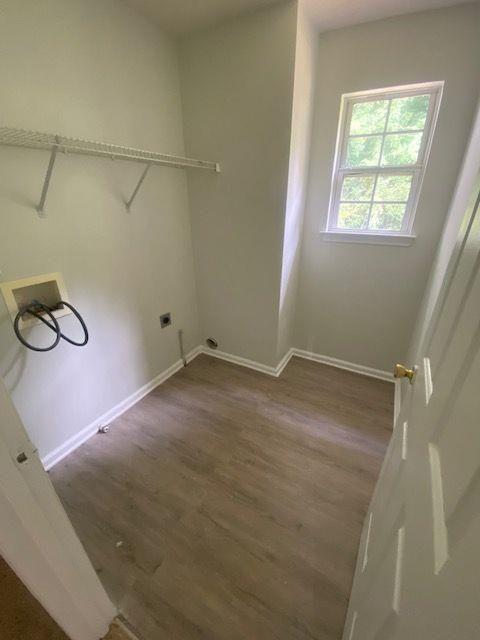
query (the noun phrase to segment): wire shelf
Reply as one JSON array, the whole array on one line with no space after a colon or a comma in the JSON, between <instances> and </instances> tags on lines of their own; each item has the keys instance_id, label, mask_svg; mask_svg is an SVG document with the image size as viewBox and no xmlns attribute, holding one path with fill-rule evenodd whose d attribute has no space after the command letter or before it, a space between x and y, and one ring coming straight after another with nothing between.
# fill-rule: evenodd
<instances>
[{"instance_id":1,"label":"wire shelf","mask_svg":"<svg viewBox=\"0 0 480 640\"><path fill-rule=\"evenodd\" d=\"M151 166L156 165L182 169L187 168L196 168L220 172L220 164L214 161L208 161L166 154L119 145L96 141L92 141L33 131L6 127L0 127L0 145L48 150L51 154L42 192L40 203L37 208L39 215L44 216L44 206L55 161L58 152L78 154L137 162L142 163L146 167L130 199L125 203L128 210L129 210Z\"/></svg>"},{"instance_id":2,"label":"wire shelf","mask_svg":"<svg viewBox=\"0 0 480 640\"><path fill-rule=\"evenodd\" d=\"M59 151L66 153L74 153L134 161L156 165L169 166L176 168L200 168L215 171L219 170L218 163L167 154L120 145L61 136L59 135L5 127L0 127L0 144L4 145L22 147L46 149L50 150L55 147Z\"/></svg>"}]
</instances>

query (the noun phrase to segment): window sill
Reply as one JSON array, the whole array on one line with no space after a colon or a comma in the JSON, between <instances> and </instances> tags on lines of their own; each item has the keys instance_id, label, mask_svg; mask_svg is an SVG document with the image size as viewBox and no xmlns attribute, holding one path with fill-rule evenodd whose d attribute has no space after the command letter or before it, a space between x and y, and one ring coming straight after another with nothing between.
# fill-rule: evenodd
<instances>
[{"instance_id":1,"label":"window sill","mask_svg":"<svg viewBox=\"0 0 480 640\"><path fill-rule=\"evenodd\" d=\"M324 231L320 234L324 241L344 243L355 243L375 245L408 246L412 244L416 237L415 235L405 234L386 234L355 232Z\"/></svg>"}]
</instances>

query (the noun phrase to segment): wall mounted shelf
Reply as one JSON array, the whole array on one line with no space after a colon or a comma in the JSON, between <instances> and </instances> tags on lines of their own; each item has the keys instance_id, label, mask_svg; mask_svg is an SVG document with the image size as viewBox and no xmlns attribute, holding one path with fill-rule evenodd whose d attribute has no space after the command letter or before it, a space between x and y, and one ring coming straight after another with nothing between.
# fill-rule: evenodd
<instances>
[{"instance_id":1,"label":"wall mounted shelf","mask_svg":"<svg viewBox=\"0 0 480 640\"><path fill-rule=\"evenodd\" d=\"M216 162L171 155L119 145L73 138L52 134L5 127L0 127L0 144L10 146L48 150L51 153L39 204L36 209L39 215L43 217L45 213L45 204L50 182L58 152L78 154L137 162L146 166L129 200L125 203L127 210L129 210L151 166L158 165L180 169L193 168L220 172L220 165Z\"/></svg>"}]
</instances>

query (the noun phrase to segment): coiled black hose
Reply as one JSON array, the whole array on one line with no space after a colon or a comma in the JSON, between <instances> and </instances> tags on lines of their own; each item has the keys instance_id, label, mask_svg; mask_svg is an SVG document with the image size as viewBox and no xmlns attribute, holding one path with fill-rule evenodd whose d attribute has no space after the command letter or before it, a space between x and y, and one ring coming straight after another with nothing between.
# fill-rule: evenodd
<instances>
[{"instance_id":1,"label":"coiled black hose","mask_svg":"<svg viewBox=\"0 0 480 640\"><path fill-rule=\"evenodd\" d=\"M54 310L43 304L37 301L33 301L32 303L18 312L14 321L14 330L17 337L20 342L29 349L38 352L46 352L55 348L62 339L75 346L84 346L88 343L89 335L87 327L82 317L76 309L70 304L62 300L58 304L66 307L71 310L79 322L84 332L84 339L78 343L66 336L61 332L59 324L53 313ZM22 335L19 328L20 321L26 313L27 314L34 316L51 329L57 335L55 340L49 347L37 347L27 342ZM47 320L38 312L43 311L50 319L52 323Z\"/></svg>"}]
</instances>

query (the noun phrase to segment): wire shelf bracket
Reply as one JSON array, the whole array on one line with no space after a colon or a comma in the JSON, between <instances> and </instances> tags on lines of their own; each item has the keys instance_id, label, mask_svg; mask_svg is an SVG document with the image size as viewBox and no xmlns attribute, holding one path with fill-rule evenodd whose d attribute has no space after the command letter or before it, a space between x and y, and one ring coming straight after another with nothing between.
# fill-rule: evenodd
<instances>
[{"instance_id":1,"label":"wire shelf bracket","mask_svg":"<svg viewBox=\"0 0 480 640\"><path fill-rule=\"evenodd\" d=\"M58 152L78 154L137 162L145 165L143 172L130 198L125 204L127 211L129 211L152 165L164 166L178 169L197 168L220 173L220 166L219 162L201 160L185 157L177 156L108 143L91 141L57 135L7 127L0 127L0 145L48 150L50 151L50 158L45 177L39 204L36 209L40 217L45 217L45 205L54 167Z\"/></svg>"},{"instance_id":2,"label":"wire shelf bracket","mask_svg":"<svg viewBox=\"0 0 480 640\"><path fill-rule=\"evenodd\" d=\"M45 204L48 191L52 174L58 150L58 144L54 144L52 148L43 187L39 204L36 209L39 216L41 217L45 217ZM58 137L55 138L58 140Z\"/></svg>"},{"instance_id":3,"label":"wire shelf bracket","mask_svg":"<svg viewBox=\"0 0 480 640\"><path fill-rule=\"evenodd\" d=\"M125 206L126 206L127 211L130 212L131 208L131 206L136 196L142 185L151 166L150 162L149 164L146 165L144 170L132 194L132 195L128 201Z\"/></svg>"}]
</instances>

